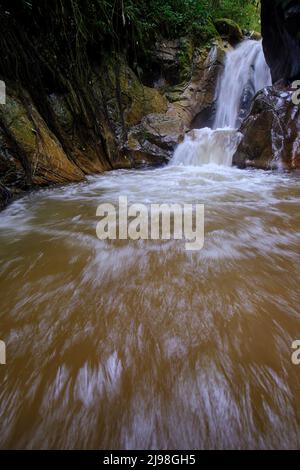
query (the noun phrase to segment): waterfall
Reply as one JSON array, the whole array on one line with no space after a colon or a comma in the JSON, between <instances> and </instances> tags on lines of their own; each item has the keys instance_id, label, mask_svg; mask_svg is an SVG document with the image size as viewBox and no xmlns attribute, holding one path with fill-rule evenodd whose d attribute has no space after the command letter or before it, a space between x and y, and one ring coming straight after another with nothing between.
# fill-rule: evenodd
<instances>
[{"instance_id":1,"label":"waterfall","mask_svg":"<svg viewBox=\"0 0 300 470\"><path fill-rule=\"evenodd\" d=\"M237 48L227 53L224 73L221 78L217 91L217 111L214 125L214 129L229 127L233 129L238 128L250 107L251 101L257 92L263 88L272 84L270 71L265 61L261 42L250 40L246 40Z\"/></svg>"},{"instance_id":2,"label":"waterfall","mask_svg":"<svg viewBox=\"0 0 300 470\"><path fill-rule=\"evenodd\" d=\"M196 129L187 134L183 143L179 145L174 155L172 162L173 165L178 165L183 164L189 166L199 166L207 164L213 164L227 166L231 166L233 156L242 138L242 134L233 129L221 129L213 130L209 128L204 128L202 129Z\"/></svg>"},{"instance_id":3,"label":"waterfall","mask_svg":"<svg viewBox=\"0 0 300 470\"><path fill-rule=\"evenodd\" d=\"M187 165L198 166L211 163L219 165L231 166L233 156L243 136L237 130L250 109L252 99L258 91L267 86L272 85L270 71L265 61L261 42L250 40L246 40L237 47L226 54L225 68L217 86L216 99L216 114L213 129L206 128L194 130L187 134L183 143L179 145L172 160L172 165Z\"/></svg>"}]
</instances>

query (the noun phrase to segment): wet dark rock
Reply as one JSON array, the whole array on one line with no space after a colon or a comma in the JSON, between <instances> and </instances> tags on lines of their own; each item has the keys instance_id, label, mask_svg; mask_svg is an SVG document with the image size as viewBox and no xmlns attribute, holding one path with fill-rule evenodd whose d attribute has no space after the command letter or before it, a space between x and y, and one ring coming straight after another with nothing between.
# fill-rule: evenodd
<instances>
[{"instance_id":1,"label":"wet dark rock","mask_svg":"<svg viewBox=\"0 0 300 470\"><path fill-rule=\"evenodd\" d=\"M249 81L243 91L240 104L240 114L239 112L237 127L239 127L248 115L251 107L252 101L254 97L255 93L255 90L252 82L250 81Z\"/></svg>"},{"instance_id":2,"label":"wet dark rock","mask_svg":"<svg viewBox=\"0 0 300 470\"><path fill-rule=\"evenodd\" d=\"M176 117L167 116L162 114L154 114L145 117L139 125L132 128L129 134L128 140L125 147L126 154L131 156L148 162L151 157L156 159L159 163L166 163L171 157L177 144L179 143L180 139L183 139L186 129L180 119Z\"/></svg>"},{"instance_id":3,"label":"wet dark rock","mask_svg":"<svg viewBox=\"0 0 300 470\"><path fill-rule=\"evenodd\" d=\"M244 122L240 130L244 137L238 148L236 153L232 162L240 168L253 167L267 170L272 169L286 169L291 170L300 168L300 107L293 102L294 90L278 86L265 89L258 93L254 101L249 115Z\"/></svg>"}]
</instances>

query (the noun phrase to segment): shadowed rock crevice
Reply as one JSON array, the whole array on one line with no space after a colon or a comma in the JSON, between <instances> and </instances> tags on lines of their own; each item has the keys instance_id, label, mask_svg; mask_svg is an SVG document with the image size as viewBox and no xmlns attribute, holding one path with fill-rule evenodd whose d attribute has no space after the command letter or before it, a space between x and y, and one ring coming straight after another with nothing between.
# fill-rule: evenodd
<instances>
[{"instance_id":1,"label":"shadowed rock crevice","mask_svg":"<svg viewBox=\"0 0 300 470\"><path fill-rule=\"evenodd\" d=\"M272 78L274 83L283 79L286 83L293 80L300 78L300 5L298 0L262 0L262 26L263 44L266 60L271 70Z\"/></svg>"}]
</instances>

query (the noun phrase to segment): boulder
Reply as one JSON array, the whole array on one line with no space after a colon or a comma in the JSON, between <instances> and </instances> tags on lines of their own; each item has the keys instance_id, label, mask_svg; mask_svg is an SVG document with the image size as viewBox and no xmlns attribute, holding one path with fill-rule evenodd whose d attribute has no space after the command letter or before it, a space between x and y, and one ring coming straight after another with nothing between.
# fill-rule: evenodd
<instances>
[{"instance_id":1,"label":"boulder","mask_svg":"<svg viewBox=\"0 0 300 470\"><path fill-rule=\"evenodd\" d=\"M125 150L126 154L131 156L135 160L147 163L152 160L156 161L159 164L166 163L171 157L177 144L184 136L186 129L181 119L175 116L174 117L162 114L153 114L145 117L139 125L132 128L128 136L128 140L125 146Z\"/></svg>"},{"instance_id":2,"label":"boulder","mask_svg":"<svg viewBox=\"0 0 300 470\"><path fill-rule=\"evenodd\" d=\"M295 169L300 169L300 106L292 101L296 91L278 86L267 88L258 93L253 103L250 114L244 122L240 130L244 137L238 148L232 163L240 168L253 167L267 170L274 169L288 170Z\"/></svg>"},{"instance_id":3,"label":"boulder","mask_svg":"<svg viewBox=\"0 0 300 470\"><path fill-rule=\"evenodd\" d=\"M244 37L241 28L232 20L225 18L222 18L214 20L214 24L216 29L220 35L226 37L232 45L235 45L243 40Z\"/></svg>"}]
</instances>

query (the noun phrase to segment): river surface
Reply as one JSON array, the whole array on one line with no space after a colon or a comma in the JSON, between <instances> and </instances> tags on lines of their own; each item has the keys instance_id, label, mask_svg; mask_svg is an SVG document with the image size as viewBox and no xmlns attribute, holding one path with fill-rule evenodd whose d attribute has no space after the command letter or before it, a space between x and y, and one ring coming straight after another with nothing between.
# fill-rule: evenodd
<instances>
[{"instance_id":1,"label":"river surface","mask_svg":"<svg viewBox=\"0 0 300 470\"><path fill-rule=\"evenodd\" d=\"M292 364L292 342L300 338L300 210L300 187L298 174L246 171L211 165L196 167L175 165L153 170L117 171L90 178L86 183L31 193L8 207L0 216L0 337L7 345L7 366L0 366L0 448L162 449L300 448L300 367ZM205 245L201 252L187 252L183 241L99 241L96 236L96 208L102 202L117 203L119 195L128 196L129 202L156 203L205 203Z\"/></svg>"}]
</instances>

